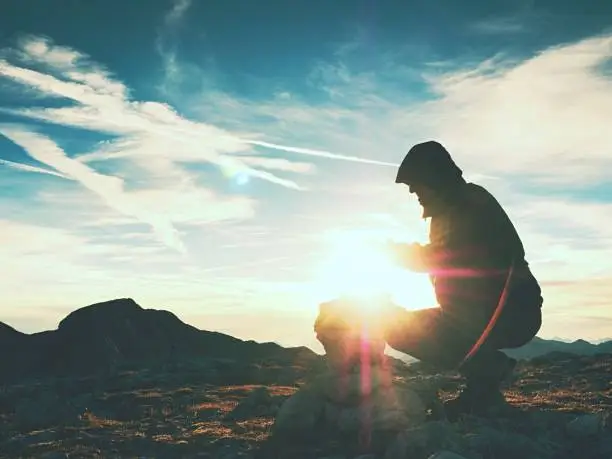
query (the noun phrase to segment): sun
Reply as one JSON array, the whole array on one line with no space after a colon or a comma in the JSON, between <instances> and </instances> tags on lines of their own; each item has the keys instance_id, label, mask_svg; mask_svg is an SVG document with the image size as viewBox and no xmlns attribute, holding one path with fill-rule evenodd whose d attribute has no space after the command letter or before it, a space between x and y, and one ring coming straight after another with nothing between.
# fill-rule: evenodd
<instances>
[{"instance_id":1,"label":"sun","mask_svg":"<svg viewBox=\"0 0 612 459\"><path fill-rule=\"evenodd\" d=\"M320 264L315 282L316 296L322 301L343 297L352 297L358 299L360 304L375 308L382 298L391 299L394 303L410 309L417 309L434 306L435 302L432 287L426 275L413 273L402 268L395 264L384 247L385 239L370 232L347 231L334 235L330 240L330 252Z\"/></svg>"}]
</instances>

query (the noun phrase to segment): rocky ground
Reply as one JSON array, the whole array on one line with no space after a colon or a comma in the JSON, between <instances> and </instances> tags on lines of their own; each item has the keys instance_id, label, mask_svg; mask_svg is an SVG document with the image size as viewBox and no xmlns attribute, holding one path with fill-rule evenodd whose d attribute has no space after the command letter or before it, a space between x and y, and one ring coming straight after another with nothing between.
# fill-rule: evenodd
<instances>
[{"instance_id":1,"label":"rocky ground","mask_svg":"<svg viewBox=\"0 0 612 459\"><path fill-rule=\"evenodd\" d=\"M182 363L146 370L121 370L94 377L49 379L3 386L0 393L0 457L83 458L177 457L244 458L305 458L350 459L360 455L332 435L309 438L307 442L286 444L273 433L276 414L283 403L311 376L299 367L247 367L220 360ZM612 459L612 430L605 418L612 410L612 355L585 357L553 355L519 365L516 381L508 388L507 397L514 409L503 416L489 419L466 418L456 424L434 417L406 428L402 435L391 440L382 455L361 455L361 459L426 458L434 454L440 459L457 457L487 459L523 458L544 459ZM433 374L418 366L402 368L397 364L395 382L408 385L416 384L438 390L442 399L453 396L461 381L453 374Z\"/></svg>"}]
</instances>

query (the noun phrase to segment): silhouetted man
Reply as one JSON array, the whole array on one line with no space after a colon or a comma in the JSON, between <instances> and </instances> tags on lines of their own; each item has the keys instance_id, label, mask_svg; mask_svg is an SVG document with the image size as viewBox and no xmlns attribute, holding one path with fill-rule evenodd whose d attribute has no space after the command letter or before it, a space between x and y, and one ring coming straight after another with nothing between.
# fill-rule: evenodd
<instances>
[{"instance_id":1,"label":"silhouetted man","mask_svg":"<svg viewBox=\"0 0 612 459\"><path fill-rule=\"evenodd\" d=\"M387 343L393 348L442 369L458 368L466 379L466 387L458 397L446 403L447 413L452 419L462 413L483 413L490 407L504 401L499 387L514 369L516 361L506 356L500 349L520 347L530 341L541 327L541 309L543 301L539 284L529 269L522 242L509 218L495 198L482 187L465 181L461 171L441 144L431 141L413 146L399 167L396 183L405 184L417 197L423 209L423 218L430 218L430 244L394 244L394 250L400 263L406 268L430 274L439 307L416 311L396 310L386 334ZM495 324L480 347L476 345L493 323ZM496 310L502 310L496 321L491 320ZM475 351L472 357L466 360L471 351Z\"/></svg>"}]
</instances>

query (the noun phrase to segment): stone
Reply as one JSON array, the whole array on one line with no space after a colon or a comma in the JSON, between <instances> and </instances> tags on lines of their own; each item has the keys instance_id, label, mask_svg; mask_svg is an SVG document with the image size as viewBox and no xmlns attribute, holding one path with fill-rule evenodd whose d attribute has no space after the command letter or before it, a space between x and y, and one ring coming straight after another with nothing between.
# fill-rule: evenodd
<instances>
[{"instance_id":1,"label":"stone","mask_svg":"<svg viewBox=\"0 0 612 459\"><path fill-rule=\"evenodd\" d=\"M42 459L66 459L69 457L68 454L61 452L53 451L48 452L44 453L38 457Z\"/></svg>"},{"instance_id":2,"label":"stone","mask_svg":"<svg viewBox=\"0 0 612 459\"><path fill-rule=\"evenodd\" d=\"M214 457L220 459L252 459L252 454L244 450L238 445L227 445L218 451L217 451Z\"/></svg>"},{"instance_id":3,"label":"stone","mask_svg":"<svg viewBox=\"0 0 612 459\"><path fill-rule=\"evenodd\" d=\"M605 424L605 417L603 413L596 413L592 414L588 414L580 416L567 423L566 430L568 434L574 437L583 437L596 436L603 431Z\"/></svg>"},{"instance_id":4,"label":"stone","mask_svg":"<svg viewBox=\"0 0 612 459\"><path fill-rule=\"evenodd\" d=\"M15 408L15 421L25 428L35 429L36 428L46 428L78 420L78 414L76 410L68 404L59 399L56 395L44 392L35 397L23 400L18 403Z\"/></svg>"},{"instance_id":5,"label":"stone","mask_svg":"<svg viewBox=\"0 0 612 459\"><path fill-rule=\"evenodd\" d=\"M423 423L427 417L427 407L420 396L409 384L394 376L394 367L384 354L385 343L375 320L367 321L346 302L338 301L321 305L319 316L315 324L315 331L326 352L328 370L313 378L288 399L279 410L273 429L273 435L278 445L285 444L285 452L296 444L298 439L310 445L324 444L328 441L337 441L342 452L350 451L350 458L362 454L364 458L374 453L379 457L398 433ZM323 455L316 453L312 457L318 457Z\"/></svg>"},{"instance_id":6,"label":"stone","mask_svg":"<svg viewBox=\"0 0 612 459\"><path fill-rule=\"evenodd\" d=\"M356 406L354 407L347 407L341 410L340 409L336 426L340 432L345 433L358 432L359 430L365 423L367 408L363 406Z\"/></svg>"},{"instance_id":7,"label":"stone","mask_svg":"<svg viewBox=\"0 0 612 459\"><path fill-rule=\"evenodd\" d=\"M257 416L265 416L270 414L271 408L273 408L273 399L266 387L261 387L252 391L249 395L239 402L233 410L224 418L230 420L236 420L245 419Z\"/></svg>"},{"instance_id":8,"label":"stone","mask_svg":"<svg viewBox=\"0 0 612 459\"><path fill-rule=\"evenodd\" d=\"M58 435L56 431L49 429L51 430L36 431L32 434L26 437L27 443L31 445L35 444L52 442L58 438Z\"/></svg>"},{"instance_id":9,"label":"stone","mask_svg":"<svg viewBox=\"0 0 612 459\"><path fill-rule=\"evenodd\" d=\"M318 392L323 393L325 397L338 403L355 403L375 392L390 388L392 384L392 375L390 371L386 366L378 365L373 365L353 369L352 371L344 371L330 370L317 377L312 381L312 385Z\"/></svg>"},{"instance_id":10,"label":"stone","mask_svg":"<svg viewBox=\"0 0 612 459\"><path fill-rule=\"evenodd\" d=\"M394 423L392 427L405 427L411 425L419 424L425 421L427 414L426 407L420 396L407 385L400 383L392 385L388 390L380 391L373 397L374 413L374 421L379 425L381 429L391 427L390 423Z\"/></svg>"},{"instance_id":11,"label":"stone","mask_svg":"<svg viewBox=\"0 0 612 459\"><path fill-rule=\"evenodd\" d=\"M317 427L317 423L322 417L325 407L325 402L316 392L309 388L303 388L287 399L280 408L276 417L273 432L275 436L287 437L287 439L298 438L314 433Z\"/></svg>"},{"instance_id":12,"label":"stone","mask_svg":"<svg viewBox=\"0 0 612 459\"><path fill-rule=\"evenodd\" d=\"M339 421L341 409L337 405L329 401L325 403L323 417L325 424L330 425L336 425Z\"/></svg>"},{"instance_id":13,"label":"stone","mask_svg":"<svg viewBox=\"0 0 612 459\"><path fill-rule=\"evenodd\" d=\"M558 445L552 442L547 438L543 436L532 438L524 434L501 428L495 428L485 425L475 427L471 433L465 436L466 443L470 450L485 455L500 456L507 455L510 457L549 457L549 452L557 449Z\"/></svg>"},{"instance_id":14,"label":"stone","mask_svg":"<svg viewBox=\"0 0 612 459\"><path fill-rule=\"evenodd\" d=\"M389 459L409 457L424 457L441 448L455 448L459 446L461 440L459 435L454 431L451 424L440 421L432 421L430 422L425 422L407 429L396 435L395 439L389 444L385 451L384 459Z\"/></svg>"},{"instance_id":15,"label":"stone","mask_svg":"<svg viewBox=\"0 0 612 459\"><path fill-rule=\"evenodd\" d=\"M466 459L465 457L453 452L449 451L440 451L430 456L428 459Z\"/></svg>"},{"instance_id":16,"label":"stone","mask_svg":"<svg viewBox=\"0 0 612 459\"><path fill-rule=\"evenodd\" d=\"M386 345L380 320L373 316L364 313L364 307L353 299L340 298L320 305L319 314L315 322L314 328L317 338L323 346L329 367L341 372L351 371L352 368L369 364L375 364L385 359L384 352Z\"/></svg>"},{"instance_id":17,"label":"stone","mask_svg":"<svg viewBox=\"0 0 612 459\"><path fill-rule=\"evenodd\" d=\"M330 427L345 433L358 431L360 426L367 424L371 430L399 430L423 422L427 415L427 410L417 393L411 390L408 384L397 382L392 385L392 378L388 375L383 377L375 376L371 384L364 384L365 378L355 373L344 376L330 370L300 390L286 401L279 411L276 422L281 423L290 422L292 426L297 425L295 419L301 417L301 413L309 420L306 424L316 417ZM305 427L304 418L297 423ZM368 374L377 374L380 370L374 370Z\"/></svg>"}]
</instances>

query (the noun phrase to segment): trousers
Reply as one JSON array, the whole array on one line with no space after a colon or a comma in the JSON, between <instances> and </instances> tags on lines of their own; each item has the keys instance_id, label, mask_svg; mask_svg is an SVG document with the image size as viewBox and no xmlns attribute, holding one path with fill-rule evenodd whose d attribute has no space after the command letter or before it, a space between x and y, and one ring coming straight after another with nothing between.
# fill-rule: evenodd
<instances>
[{"instance_id":1,"label":"trousers","mask_svg":"<svg viewBox=\"0 0 612 459\"><path fill-rule=\"evenodd\" d=\"M413 311L403 310L395 315L385 333L386 342L392 348L440 369L457 369L483 333L488 321L483 321L481 311L474 309L471 314L469 307L449 308L450 311L462 311L461 314L449 312L440 306ZM516 290L509 295L503 310L489 336L470 361L470 372L474 374L486 373L488 368L493 368L497 362L507 358L501 350L523 346L534 338L542 325L541 309L543 301L539 287L535 289Z\"/></svg>"}]
</instances>

